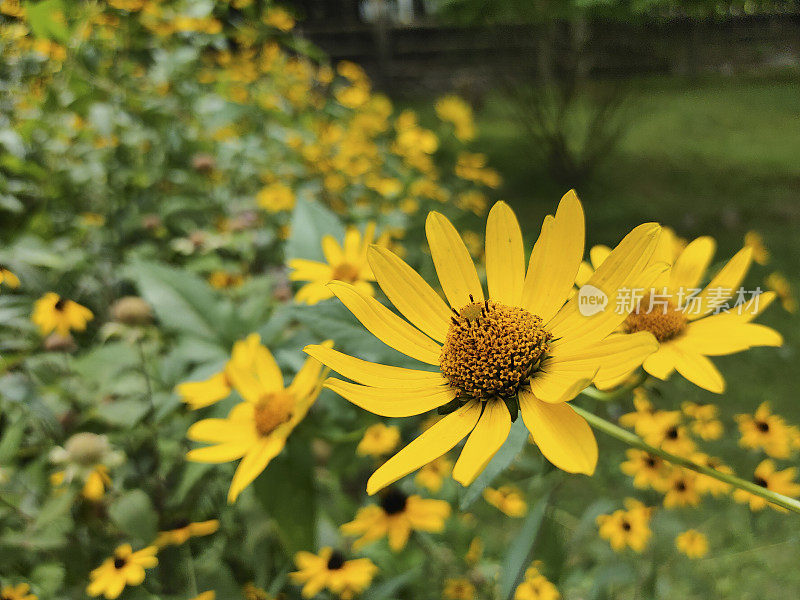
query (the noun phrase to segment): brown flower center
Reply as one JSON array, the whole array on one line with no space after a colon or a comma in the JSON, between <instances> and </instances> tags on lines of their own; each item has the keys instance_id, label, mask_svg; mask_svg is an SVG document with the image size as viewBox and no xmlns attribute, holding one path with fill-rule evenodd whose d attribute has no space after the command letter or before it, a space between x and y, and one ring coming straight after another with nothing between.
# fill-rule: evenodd
<instances>
[{"instance_id":1,"label":"brown flower center","mask_svg":"<svg viewBox=\"0 0 800 600\"><path fill-rule=\"evenodd\" d=\"M453 317L440 357L442 374L447 378L451 386L459 390L464 396L482 400L497 398L505 399L515 397L520 388L538 367L548 348L552 335L543 328L541 318L521 308L488 301L482 303L473 302L462 308Z\"/></svg>"},{"instance_id":2,"label":"brown flower center","mask_svg":"<svg viewBox=\"0 0 800 600\"><path fill-rule=\"evenodd\" d=\"M63 298L59 298L59 299L54 305L55 310L62 311L66 307L66 303L67 301Z\"/></svg>"},{"instance_id":3,"label":"brown flower center","mask_svg":"<svg viewBox=\"0 0 800 600\"><path fill-rule=\"evenodd\" d=\"M114 559L114 565L115 569L119 570L125 567L127 563L126 559L118 557Z\"/></svg>"},{"instance_id":4,"label":"brown flower center","mask_svg":"<svg viewBox=\"0 0 800 600\"><path fill-rule=\"evenodd\" d=\"M760 432L765 433L769 432L770 427L768 423L765 421L756 421L755 423L756 427Z\"/></svg>"},{"instance_id":5,"label":"brown flower center","mask_svg":"<svg viewBox=\"0 0 800 600\"><path fill-rule=\"evenodd\" d=\"M352 264L346 263L341 263L334 268L331 277L333 280L337 280L352 283L359 279L360 269Z\"/></svg>"},{"instance_id":6,"label":"brown flower center","mask_svg":"<svg viewBox=\"0 0 800 600\"><path fill-rule=\"evenodd\" d=\"M627 532L631 530L632 528L631 524L628 521L624 520L623 520L621 525L623 530Z\"/></svg>"},{"instance_id":7,"label":"brown flower center","mask_svg":"<svg viewBox=\"0 0 800 600\"><path fill-rule=\"evenodd\" d=\"M345 562L343 554L340 551L336 550L331 555L327 563L327 570L338 570L343 567Z\"/></svg>"},{"instance_id":8,"label":"brown flower center","mask_svg":"<svg viewBox=\"0 0 800 600\"><path fill-rule=\"evenodd\" d=\"M381 507L387 515L392 515L397 514L405 510L408 497L400 491L395 489L390 489L382 495L380 502Z\"/></svg>"},{"instance_id":9,"label":"brown flower center","mask_svg":"<svg viewBox=\"0 0 800 600\"><path fill-rule=\"evenodd\" d=\"M647 331L653 334L659 342L666 342L682 334L688 322L683 312L679 310L672 301L650 294L640 300L636 308L626 319L623 326L627 333L633 333L641 331Z\"/></svg>"},{"instance_id":10,"label":"brown flower center","mask_svg":"<svg viewBox=\"0 0 800 600\"><path fill-rule=\"evenodd\" d=\"M255 425L258 434L262 436L266 436L273 432L278 426L288 421L291 417L295 404L295 400L293 395L285 390L268 394L262 397L256 406L254 415Z\"/></svg>"}]
</instances>

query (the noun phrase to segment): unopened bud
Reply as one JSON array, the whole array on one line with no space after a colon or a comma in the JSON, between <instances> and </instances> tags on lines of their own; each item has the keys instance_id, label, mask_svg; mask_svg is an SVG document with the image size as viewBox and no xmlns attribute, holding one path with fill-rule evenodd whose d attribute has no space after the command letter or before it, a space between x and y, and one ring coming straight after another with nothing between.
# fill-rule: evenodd
<instances>
[{"instance_id":1,"label":"unopened bud","mask_svg":"<svg viewBox=\"0 0 800 600\"><path fill-rule=\"evenodd\" d=\"M114 320L127 325L145 325L151 323L153 319L152 307L146 301L139 297L133 296L126 296L116 301L111 308L111 315Z\"/></svg>"}]
</instances>

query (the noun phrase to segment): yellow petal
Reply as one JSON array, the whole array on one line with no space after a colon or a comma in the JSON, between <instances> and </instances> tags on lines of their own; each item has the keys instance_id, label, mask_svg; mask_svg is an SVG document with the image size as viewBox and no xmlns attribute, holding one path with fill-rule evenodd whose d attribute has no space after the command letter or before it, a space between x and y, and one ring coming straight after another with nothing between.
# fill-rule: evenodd
<instances>
[{"instance_id":1,"label":"yellow petal","mask_svg":"<svg viewBox=\"0 0 800 600\"><path fill-rule=\"evenodd\" d=\"M521 412L524 422L537 446L545 457L558 468L571 473L593 474L598 460L598 449L595 437L587 422L566 403L550 404L539 400L527 391L519 393Z\"/></svg>"},{"instance_id":2,"label":"yellow petal","mask_svg":"<svg viewBox=\"0 0 800 600\"><path fill-rule=\"evenodd\" d=\"M546 324L550 320L568 299L584 252L585 226L583 209L574 190L570 190L562 199L551 225L543 229L542 234L534 247L524 284L523 305L528 311L541 317Z\"/></svg>"},{"instance_id":3,"label":"yellow petal","mask_svg":"<svg viewBox=\"0 0 800 600\"><path fill-rule=\"evenodd\" d=\"M706 271L712 259L716 249L716 243L714 239L708 236L704 236L695 239L687 245L675 261L671 271L669 287L676 291L682 288L689 290L697 287Z\"/></svg>"},{"instance_id":4,"label":"yellow petal","mask_svg":"<svg viewBox=\"0 0 800 600\"><path fill-rule=\"evenodd\" d=\"M224 373L217 373L205 381L191 382L186 382L176 386L176 391L184 402L190 405L192 409L197 409L209 406L225 398L232 392L227 379Z\"/></svg>"},{"instance_id":5,"label":"yellow petal","mask_svg":"<svg viewBox=\"0 0 800 600\"><path fill-rule=\"evenodd\" d=\"M288 266L291 271L288 278L292 281L321 281L327 283L332 277L333 270L330 265L312 260L302 259L293 259L288 262Z\"/></svg>"},{"instance_id":6,"label":"yellow petal","mask_svg":"<svg viewBox=\"0 0 800 600\"><path fill-rule=\"evenodd\" d=\"M336 266L344 262L344 253L341 246L333 236L329 235L324 235L321 241L321 244L324 256L329 265Z\"/></svg>"},{"instance_id":7,"label":"yellow petal","mask_svg":"<svg viewBox=\"0 0 800 600\"><path fill-rule=\"evenodd\" d=\"M376 387L401 387L405 386L415 388L442 385L447 383L446 379L438 372L430 372L378 364L356 358L329 348L316 345L306 346L304 351L344 377L365 385Z\"/></svg>"},{"instance_id":8,"label":"yellow petal","mask_svg":"<svg viewBox=\"0 0 800 600\"><path fill-rule=\"evenodd\" d=\"M408 356L429 364L438 365L441 348L437 343L415 328L374 299L363 295L352 286L342 282L330 282L329 288L370 332L383 342Z\"/></svg>"},{"instance_id":9,"label":"yellow petal","mask_svg":"<svg viewBox=\"0 0 800 600\"><path fill-rule=\"evenodd\" d=\"M444 215L434 211L429 214L426 221L426 233L436 271L444 292L451 306L458 310L471 302L470 294L476 303L485 300L480 281L469 253L461 238L452 224Z\"/></svg>"},{"instance_id":10,"label":"yellow petal","mask_svg":"<svg viewBox=\"0 0 800 600\"><path fill-rule=\"evenodd\" d=\"M691 322L682 336L674 341L676 347L687 352L711 356L727 355L746 350L755 346L780 346L784 343L782 336L774 330L766 326L728 318L723 314L710 316L697 321Z\"/></svg>"},{"instance_id":11,"label":"yellow petal","mask_svg":"<svg viewBox=\"0 0 800 600\"><path fill-rule=\"evenodd\" d=\"M570 400L591 384L599 369L599 363L597 359L559 362L552 361L545 361L541 369L532 376L530 383L532 393L538 398L545 402L558 403Z\"/></svg>"},{"instance_id":12,"label":"yellow petal","mask_svg":"<svg viewBox=\"0 0 800 600\"><path fill-rule=\"evenodd\" d=\"M472 401L443 418L415 439L386 462L371 476L367 484L367 493L371 495L446 453L473 430L481 414L480 402Z\"/></svg>"},{"instance_id":13,"label":"yellow petal","mask_svg":"<svg viewBox=\"0 0 800 600\"><path fill-rule=\"evenodd\" d=\"M522 234L515 214L505 202L497 202L490 211L487 222L485 247L487 284L490 298L510 306L519 306L522 299L522 290L525 274L525 261Z\"/></svg>"},{"instance_id":14,"label":"yellow petal","mask_svg":"<svg viewBox=\"0 0 800 600\"><path fill-rule=\"evenodd\" d=\"M414 388L405 387L401 388L379 388L361 385L330 378L326 381L324 385L358 406L377 415L389 417L406 417L424 413L443 405L455 398L456 391L448 387L435 386Z\"/></svg>"},{"instance_id":15,"label":"yellow petal","mask_svg":"<svg viewBox=\"0 0 800 600\"><path fill-rule=\"evenodd\" d=\"M211 463L215 464L229 462L239 459L252 447L248 444L239 442L233 442L192 449L186 454L186 459L193 462L206 463Z\"/></svg>"},{"instance_id":16,"label":"yellow petal","mask_svg":"<svg viewBox=\"0 0 800 600\"><path fill-rule=\"evenodd\" d=\"M272 459L280 453L285 444L285 439L275 436L265 437L243 457L237 468L231 483L228 495L228 502L233 503L241 492L258 477Z\"/></svg>"},{"instance_id":17,"label":"yellow petal","mask_svg":"<svg viewBox=\"0 0 800 600\"><path fill-rule=\"evenodd\" d=\"M601 265L610 254L612 250L608 246L602 245L596 245L591 248L590 253L590 259L592 266L595 270Z\"/></svg>"},{"instance_id":18,"label":"yellow petal","mask_svg":"<svg viewBox=\"0 0 800 600\"><path fill-rule=\"evenodd\" d=\"M752 247L745 247L738 252L719 272L710 282L703 291L694 298L691 305L685 310L688 320L695 320L709 313L722 304L735 293L741 284L752 262Z\"/></svg>"},{"instance_id":19,"label":"yellow petal","mask_svg":"<svg viewBox=\"0 0 800 600\"><path fill-rule=\"evenodd\" d=\"M723 393L725 389L725 383L724 379L712 362L707 358L699 354L691 353L673 348L675 355L675 369L689 381L702 388L715 393Z\"/></svg>"},{"instance_id":20,"label":"yellow petal","mask_svg":"<svg viewBox=\"0 0 800 600\"><path fill-rule=\"evenodd\" d=\"M208 418L195 423L187 430L187 437L192 440L201 442L214 443L244 442L248 438L254 439L255 435L255 430L252 426L252 422L236 421L230 419Z\"/></svg>"},{"instance_id":21,"label":"yellow petal","mask_svg":"<svg viewBox=\"0 0 800 600\"><path fill-rule=\"evenodd\" d=\"M483 412L468 439L453 469L453 478L464 486L469 486L483 470L508 437L511 426L511 419L507 408L503 402L495 400L485 403Z\"/></svg>"},{"instance_id":22,"label":"yellow petal","mask_svg":"<svg viewBox=\"0 0 800 600\"><path fill-rule=\"evenodd\" d=\"M653 376L663 380L667 379L675 369L676 356L671 343L660 344L658 351L646 357L643 363L643 367L646 372Z\"/></svg>"},{"instance_id":23,"label":"yellow petal","mask_svg":"<svg viewBox=\"0 0 800 600\"><path fill-rule=\"evenodd\" d=\"M377 246L371 246L368 253L369 263L380 286L393 305L412 323L435 340L444 342L450 325L451 311L439 296L416 271L388 249Z\"/></svg>"},{"instance_id":24,"label":"yellow petal","mask_svg":"<svg viewBox=\"0 0 800 600\"><path fill-rule=\"evenodd\" d=\"M266 392L279 391L283 389L283 376L278 365L270 351L265 347L260 345L255 348L253 359L253 365L257 376L259 380L261 389Z\"/></svg>"}]
</instances>

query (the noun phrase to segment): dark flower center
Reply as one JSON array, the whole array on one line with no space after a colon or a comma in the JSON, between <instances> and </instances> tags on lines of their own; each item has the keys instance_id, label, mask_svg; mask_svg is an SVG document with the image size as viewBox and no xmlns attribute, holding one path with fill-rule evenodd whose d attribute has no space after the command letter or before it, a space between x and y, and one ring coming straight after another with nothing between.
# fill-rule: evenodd
<instances>
[{"instance_id":1,"label":"dark flower center","mask_svg":"<svg viewBox=\"0 0 800 600\"><path fill-rule=\"evenodd\" d=\"M114 565L115 569L119 570L126 566L127 563L126 559L117 557L119 558L114 558Z\"/></svg>"},{"instance_id":2,"label":"dark flower center","mask_svg":"<svg viewBox=\"0 0 800 600\"><path fill-rule=\"evenodd\" d=\"M682 481L678 481L675 485L675 489L680 492L684 492L687 488L685 482L681 480Z\"/></svg>"},{"instance_id":3,"label":"dark flower center","mask_svg":"<svg viewBox=\"0 0 800 600\"><path fill-rule=\"evenodd\" d=\"M655 467L657 463L655 458L651 455L647 455L645 459L644 460L645 465L649 468L653 468Z\"/></svg>"},{"instance_id":4,"label":"dark flower center","mask_svg":"<svg viewBox=\"0 0 800 600\"><path fill-rule=\"evenodd\" d=\"M755 476L753 482L761 487L768 488L768 482L763 478L759 476Z\"/></svg>"},{"instance_id":5,"label":"dark flower center","mask_svg":"<svg viewBox=\"0 0 800 600\"><path fill-rule=\"evenodd\" d=\"M65 308L66 304L66 300L62 298L58 298L60 299L55 303L54 308L59 311L61 311Z\"/></svg>"},{"instance_id":6,"label":"dark flower center","mask_svg":"<svg viewBox=\"0 0 800 600\"><path fill-rule=\"evenodd\" d=\"M391 489L382 496L380 503L381 507L387 515L393 515L402 512L405 508L408 497L403 493L398 490Z\"/></svg>"},{"instance_id":7,"label":"dark flower center","mask_svg":"<svg viewBox=\"0 0 800 600\"><path fill-rule=\"evenodd\" d=\"M765 421L756 421L755 423L756 427L760 432L764 433L768 432L770 428L768 423Z\"/></svg>"},{"instance_id":8,"label":"dark flower center","mask_svg":"<svg viewBox=\"0 0 800 600\"><path fill-rule=\"evenodd\" d=\"M624 531L626 531L626 532L631 530L631 524L627 521L622 521L621 526Z\"/></svg>"},{"instance_id":9,"label":"dark flower center","mask_svg":"<svg viewBox=\"0 0 800 600\"><path fill-rule=\"evenodd\" d=\"M676 426L672 426L667 430L666 434L666 438L669 439L674 440L678 438L678 430Z\"/></svg>"},{"instance_id":10,"label":"dark flower center","mask_svg":"<svg viewBox=\"0 0 800 600\"><path fill-rule=\"evenodd\" d=\"M340 551L336 550L331 555L327 563L327 570L337 570L342 568L345 562L344 556Z\"/></svg>"}]
</instances>

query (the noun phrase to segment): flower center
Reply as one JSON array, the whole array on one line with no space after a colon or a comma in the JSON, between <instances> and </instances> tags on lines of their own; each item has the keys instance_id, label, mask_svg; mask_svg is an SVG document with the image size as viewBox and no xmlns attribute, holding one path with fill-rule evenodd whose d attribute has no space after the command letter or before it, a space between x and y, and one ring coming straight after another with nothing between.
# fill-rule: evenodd
<instances>
[{"instance_id":1,"label":"flower center","mask_svg":"<svg viewBox=\"0 0 800 600\"><path fill-rule=\"evenodd\" d=\"M114 558L114 565L115 569L119 570L126 566L127 563L126 559L117 557L119 558Z\"/></svg>"},{"instance_id":2,"label":"flower center","mask_svg":"<svg viewBox=\"0 0 800 600\"><path fill-rule=\"evenodd\" d=\"M631 525L628 521L624 520L623 520L621 525L623 530L627 532L631 530Z\"/></svg>"},{"instance_id":3,"label":"flower center","mask_svg":"<svg viewBox=\"0 0 800 600\"><path fill-rule=\"evenodd\" d=\"M514 398L521 387L538 367L548 348L552 335L543 328L541 318L521 308L488 301L482 302L472 302L454 313L440 358L442 374L447 378L451 386L459 390L461 395L483 401L497 398L504 399Z\"/></svg>"},{"instance_id":4,"label":"flower center","mask_svg":"<svg viewBox=\"0 0 800 600\"><path fill-rule=\"evenodd\" d=\"M764 478L759 476L755 476L754 478L754 482L755 484L765 488L768 488L768 482Z\"/></svg>"},{"instance_id":5,"label":"flower center","mask_svg":"<svg viewBox=\"0 0 800 600\"><path fill-rule=\"evenodd\" d=\"M407 500L408 499L406 495L398 490L394 489L391 489L381 496L380 505L381 507L387 515L392 515L400 513L405 509Z\"/></svg>"},{"instance_id":6,"label":"flower center","mask_svg":"<svg viewBox=\"0 0 800 600\"><path fill-rule=\"evenodd\" d=\"M341 263L334 268L331 277L332 279L351 283L356 281L359 279L360 269L352 264L346 263Z\"/></svg>"},{"instance_id":7,"label":"flower center","mask_svg":"<svg viewBox=\"0 0 800 600\"><path fill-rule=\"evenodd\" d=\"M768 432L770 428L768 423L764 421L756 421L755 425L758 430L763 433L767 433Z\"/></svg>"},{"instance_id":8,"label":"flower center","mask_svg":"<svg viewBox=\"0 0 800 600\"><path fill-rule=\"evenodd\" d=\"M61 311L65 309L66 304L66 300L63 298L58 298L60 299L56 302L54 306L55 310Z\"/></svg>"},{"instance_id":9,"label":"flower center","mask_svg":"<svg viewBox=\"0 0 800 600\"><path fill-rule=\"evenodd\" d=\"M626 319L623 326L627 333L633 333L641 331L647 331L653 334L659 342L666 342L680 335L684 330L688 322L683 312L679 310L672 301L665 298L657 297L652 293L640 300L636 308Z\"/></svg>"},{"instance_id":10,"label":"flower center","mask_svg":"<svg viewBox=\"0 0 800 600\"><path fill-rule=\"evenodd\" d=\"M295 405L294 396L285 390L268 394L262 397L257 406L256 404L254 417L256 430L260 436L267 436L272 432L280 425L288 421L291 417Z\"/></svg>"},{"instance_id":11,"label":"flower center","mask_svg":"<svg viewBox=\"0 0 800 600\"><path fill-rule=\"evenodd\" d=\"M327 570L337 570L342 568L345 562L343 554L340 551L336 550L331 555L327 563Z\"/></svg>"}]
</instances>

